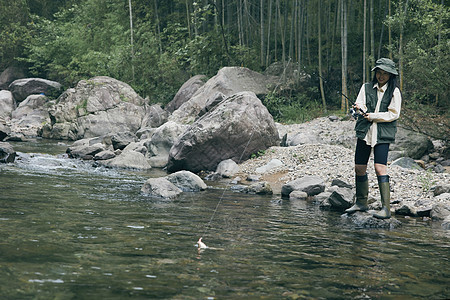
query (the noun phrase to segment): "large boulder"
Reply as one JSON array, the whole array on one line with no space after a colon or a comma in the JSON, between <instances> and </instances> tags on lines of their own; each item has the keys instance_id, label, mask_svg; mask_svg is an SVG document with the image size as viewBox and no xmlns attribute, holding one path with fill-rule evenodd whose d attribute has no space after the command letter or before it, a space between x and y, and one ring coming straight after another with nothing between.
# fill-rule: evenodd
<instances>
[{"instance_id":1,"label":"large boulder","mask_svg":"<svg viewBox=\"0 0 450 300\"><path fill-rule=\"evenodd\" d=\"M276 77L266 76L242 67L226 67L221 69L218 73L197 90L197 92L186 102L181 105L168 119L174 121L181 123L189 124L193 122L205 107L207 103L211 103L211 99L217 99L217 92L222 93L226 98L234 94L245 91L250 91L257 95L266 95L269 91L269 86L276 82Z\"/></svg>"},{"instance_id":2,"label":"large boulder","mask_svg":"<svg viewBox=\"0 0 450 300\"><path fill-rule=\"evenodd\" d=\"M47 107L49 100L46 96L42 95L29 95L24 101L20 102L18 107L11 113L11 136L17 136L34 137L38 135L44 125L45 124L50 122L49 113L48 115Z\"/></svg>"},{"instance_id":3,"label":"large boulder","mask_svg":"<svg viewBox=\"0 0 450 300\"><path fill-rule=\"evenodd\" d=\"M148 112L148 108L145 104L145 100L141 97L127 84L112 78L104 76L100 76L87 80L83 80L78 83L76 88L65 91L58 99L56 105L52 107L49 111L52 123L44 127L42 136L47 138L76 140L80 139L105 135L112 133L125 132L130 132L134 134L141 126L144 119Z\"/></svg>"},{"instance_id":4,"label":"large boulder","mask_svg":"<svg viewBox=\"0 0 450 300\"><path fill-rule=\"evenodd\" d=\"M42 94L55 98L59 96L62 87L60 83L40 78L24 78L15 80L9 85L9 89L12 93L14 98L17 102L21 102L31 95Z\"/></svg>"},{"instance_id":5,"label":"large boulder","mask_svg":"<svg viewBox=\"0 0 450 300\"><path fill-rule=\"evenodd\" d=\"M13 66L11 66L6 69L0 74L0 90L6 90L11 83L15 80L17 79L24 78L25 76L25 72L19 67Z\"/></svg>"},{"instance_id":6,"label":"large boulder","mask_svg":"<svg viewBox=\"0 0 450 300\"><path fill-rule=\"evenodd\" d=\"M14 100L11 92L6 90L0 90L0 120L5 120L10 119L12 111L16 108L15 102Z\"/></svg>"},{"instance_id":7,"label":"large boulder","mask_svg":"<svg viewBox=\"0 0 450 300\"><path fill-rule=\"evenodd\" d=\"M169 153L168 171L173 172L185 169L193 172L215 170L220 161L231 159L239 163L248 158L254 153L279 144L279 135L272 117L266 108L253 92L242 92L229 97L211 112L203 116L188 128L175 143Z\"/></svg>"},{"instance_id":8,"label":"large boulder","mask_svg":"<svg viewBox=\"0 0 450 300\"><path fill-rule=\"evenodd\" d=\"M182 104L186 102L196 93L198 89L204 85L208 78L204 75L196 75L184 83L180 88L176 94L171 102L169 102L165 108L167 111L171 113L179 108Z\"/></svg>"},{"instance_id":9,"label":"large boulder","mask_svg":"<svg viewBox=\"0 0 450 300\"><path fill-rule=\"evenodd\" d=\"M14 162L16 155L16 153L13 148L9 143L4 142L0 142L0 163L10 163Z\"/></svg>"},{"instance_id":10,"label":"large boulder","mask_svg":"<svg viewBox=\"0 0 450 300\"><path fill-rule=\"evenodd\" d=\"M390 149L390 159L393 160L397 157L409 157L415 159L419 159L426 154L428 154L433 148L433 142L425 135L399 127L397 132L396 137L395 143L391 144Z\"/></svg>"}]
</instances>

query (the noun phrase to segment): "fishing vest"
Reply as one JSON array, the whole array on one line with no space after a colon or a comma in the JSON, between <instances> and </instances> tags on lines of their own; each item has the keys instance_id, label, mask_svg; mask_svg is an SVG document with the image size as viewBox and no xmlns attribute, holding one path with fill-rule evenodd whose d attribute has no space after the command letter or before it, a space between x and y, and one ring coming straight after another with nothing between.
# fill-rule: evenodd
<instances>
[{"instance_id":1,"label":"fishing vest","mask_svg":"<svg viewBox=\"0 0 450 300\"><path fill-rule=\"evenodd\" d=\"M391 122L377 122L377 144L384 143L393 143L395 140L395 136L397 129L397 121L395 120ZM373 83L365 83L365 90L367 113L374 113L378 99L377 96L377 89L373 87ZM364 118L362 115L358 115L358 118L355 126L356 136L360 139L364 139L372 123ZM388 92L386 91L383 96L380 106L379 112L387 112L389 106L391 102L391 98L388 97Z\"/></svg>"}]
</instances>

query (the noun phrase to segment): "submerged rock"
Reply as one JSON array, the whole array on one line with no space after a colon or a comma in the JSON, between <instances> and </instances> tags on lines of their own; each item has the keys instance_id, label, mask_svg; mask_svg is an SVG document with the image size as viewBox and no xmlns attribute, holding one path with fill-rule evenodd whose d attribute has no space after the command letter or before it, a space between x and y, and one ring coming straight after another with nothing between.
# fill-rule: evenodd
<instances>
[{"instance_id":1,"label":"submerged rock","mask_svg":"<svg viewBox=\"0 0 450 300\"><path fill-rule=\"evenodd\" d=\"M191 172L187 171L181 171L173 173L167 176L166 175L166 179L172 183L180 189L185 192L193 192L205 190L207 186L201 178L197 175Z\"/></svg>"},{"instance_id":2,"label":"submerged rock","mask_svg":"<svg viewBox=\"0 0 450 300\"><path fill-rule=\"evenodd\" d=\"M178 195L182 193L182 190L176 186L166 178L151 178L146 181L141 189L142 193L148 196L161 198L170 199L177 197Z\"/></svg>"},{"instance_id":3,"label":"submerged rock","mask_svg":"<svg viewBox=\"0 0 450 300\"><path fill-rule=\"evenodd\" d=\"M392 229L400 227L402 224L400 221L393 217L389 219L383 219L385 220L374 218L371 213L367 212L357 212L351 215L344 213L346 214L341 215L341 219L351 223L357 227L362 228L383 228Z\"/></svg>"}]
</instances>

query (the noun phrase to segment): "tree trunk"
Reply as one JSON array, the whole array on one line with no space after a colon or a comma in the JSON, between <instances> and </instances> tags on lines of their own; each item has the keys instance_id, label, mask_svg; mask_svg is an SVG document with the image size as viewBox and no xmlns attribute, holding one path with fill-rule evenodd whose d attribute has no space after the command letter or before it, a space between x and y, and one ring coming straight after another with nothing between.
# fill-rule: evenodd
<instances>
[{"instance_id":1,"label":"tree trunk","mask_svg":"<svg viewBox=\"0 0 450 300\"><path fill-rule=\"evenodd\" d=\"M131 60L132 78L133 83L135 80L134 58L134 45L133 28L133 24L132 5L131 0L129 0L129 10L130 28L130 35L131 53Z\"/></svg>"},{"instance_id":2,"label":"tree trunk","mask_svg":"<svg viewBox=\"0 0 450 300\"><path fill-rule=\"evenodd\" d=\"M347 9L346 0L341 0L341 45L342 65L341 69L342 73L342 83L341 81L342 89L341 104L341 108L343 112L347 112L348 108L348 101L346 97L347 95Z\"/></svg>"},{"instance_id":3,"label":"tree trunk","mask_svg":"<svg viewBox=\"0 0 450 300\"><path fill-rule=\"evenodd\" d=\"M388 41L389 53L389 57L392 61L393 58L392 49L392 42L391 29L391 25L389 22L388 27ZM391 0L388 0L388 16L390 19L391 15Z\"/></svg>"},{"instance_id":4,"label":"tree trunk","mask_svg":"<svg viewBox=\"0 0 450 300\"><path fill-rule=\"evenodd\" d=\"M185 1L186 6L186 10L187 22L187 26L188 30L189 38L191 38L191 32L190 17L190 13L188 0Z\"/></svg>"},{"instance_id":5,"label":"tree trunk","mask_svg":"<svg viewBox=\"0 0 450 300\"><path fill-rule=\"evenodd\" d=\"M154 2L155 8L155 12L157 28L157 32L158 42L159 46L160 54L162 54L161 34L159 18L158 13L157 1L155 0Z\"/></svg>"},{"instance_id":6,"label":"tree trunk","mask_svg":"<svg viewBox=\"0 0 450 300\"><path fill-rule=\"evenodd\" d=\"M260 59L261 67L264 67L265 58L265 54L264 47L265 47L264 40L264 0L260 0L260 48L261 46L260 53Z\"/></svg>"},{"instance_id":7,"label":"tree trunk","mask_svg":"<svg viewBox=\"0 0 450 300\"><path fill-rule=\"evenodd\" d=\"M273 0L269 0L268 19L268 28L267 35L268 33L267 40L266 59L266 66L269 66L270 52L270 37L271 29L272 11L272 6Z\"/></svg>"},{"instance_id":8,"label":"tree trunk","mask_svg":"<svg viewBox=\"0 0 450 300\"><path fill-rule=\"evenodd\" d=\"M323 109L324 113L327 113L327 109L324 91L322 75L322 59L321 32L321 1L319 0L317 1L318 5L317 19L318 25L318 65L319 63L318 69L319 79L320 89L322 101Z\"/></svg>"},{"instance_id":9,"label":"tree trunk","mask_svg":"<svg viewBox=\"0 0 450 300\"><path fill-rule=\"evenodd\" d=\"M371 70L374 66L375 56L375 44L374 25L374 8L373 10L374 1L372 0L370 0L370 9L369 13L370 23L370 40L371 48L370 52L371 60L370 59Z\"/></svg>"},{"instance_id":10,"label":"tree trunk","mask_svg":"<svg viewBox=\"0 0 450 300\"><path fill-rule=\"evenodd\" d=\"M363 82L366 82L366 31L367 17L366 10L367 12L366 5L367 7L367 2L368 1L364 0L363 5L363 55L362 59L363 65Z\"/></svg>"}]
</instances>

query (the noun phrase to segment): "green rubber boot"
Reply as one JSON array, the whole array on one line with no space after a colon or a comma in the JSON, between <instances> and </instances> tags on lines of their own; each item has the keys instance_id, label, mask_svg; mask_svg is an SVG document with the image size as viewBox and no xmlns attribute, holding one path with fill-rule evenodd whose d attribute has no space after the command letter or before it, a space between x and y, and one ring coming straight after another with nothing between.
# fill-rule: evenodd
<instances>
[{"instance_id":1,"label":"green rubber boot","mask_svg":"<svg viewBox=\"0 0 450 300\"><path fill-rule=\"evenodd\" d=\"M378 176L378 182L380 191L382 208L379 212L373 214L373 217L380 219L388 219L391 217L390 206L390 189L389 176L387 175L381 175L383 176Z\"/></svg>"},{"instance_id":2,"label":"green rubber boot","mask_svg":"<svg viewBox=\"0 0 450 300\"><path fill-rule=\"evenodd\" d=\"M368 209L368 193L369 187L367 174L366 174L362 176L356 176L356 199L355 204L351 207L345 210L346 213L349 214L355 213L357 211L367 211Z\"/></svg>"}]
</instances>

